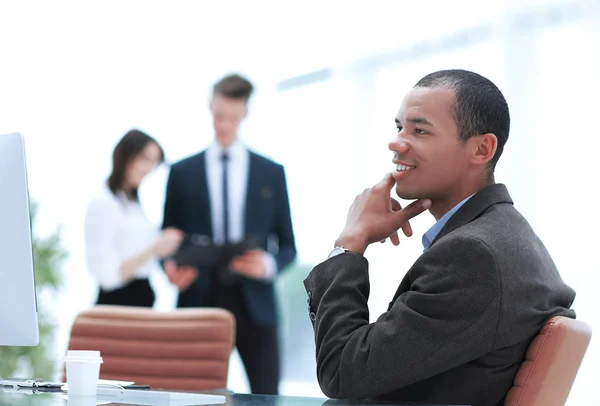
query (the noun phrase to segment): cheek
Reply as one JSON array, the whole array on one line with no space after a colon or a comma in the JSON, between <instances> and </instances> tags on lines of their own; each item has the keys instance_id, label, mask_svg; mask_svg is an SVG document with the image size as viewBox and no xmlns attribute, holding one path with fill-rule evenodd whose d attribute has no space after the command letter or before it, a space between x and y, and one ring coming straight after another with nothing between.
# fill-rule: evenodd
<instances>
[{"instance_id":1,"label":"cheek","mask_svg":"<svg viewBox=\"0 0 600 406\"><path fill-rule=\"evenodd\" d=\"M135 162L130 165L129 169L131 176L133 176L135 178L139 178L143 171L143 164L142 166L139 162Z\"/></svg>"},{"instance_id":2,"label":"cheek","mask_svg":"<svg viewBox=\"0 0 600 406\"><path fill-rule=\"evenodd\" d=\"M430 172L435 172L437 176L436 177L447 179L454 176L462 167L465 159L463 150L458 148L454 145L444 145L437 148L431 153L427 155L426 163Z\"/></svg>"}]
</instances>

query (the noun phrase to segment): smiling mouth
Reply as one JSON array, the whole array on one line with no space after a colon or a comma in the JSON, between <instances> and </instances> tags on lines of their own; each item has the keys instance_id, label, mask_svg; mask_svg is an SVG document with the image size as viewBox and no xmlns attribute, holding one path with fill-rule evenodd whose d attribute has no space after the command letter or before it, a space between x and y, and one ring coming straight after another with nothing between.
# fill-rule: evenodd
<instances>
[{"instance_id":1,"label":"smiling mouth","mask_svg":"<svg viewBox=\"0 0 600 406\"><path fill-rule=\"evenodd\" d=\"M417 167L415 166L408 165L402 164L397 164L396 166L396 170L393 174L393 176L396 180L397 181L401 180L406 176L413 170Z\"/></svg>"},{"instance_id":2,"label":"smiling mouth","mask_svg":"<svg viewBox=\"0 0 600 406\"><path fill-rule=\"evenodd\" d=\"M401 172L408 172L416 168L416 166L412 166L401 164L397 164L396 167L396 171Z\"/></svg>"}]
</instances>

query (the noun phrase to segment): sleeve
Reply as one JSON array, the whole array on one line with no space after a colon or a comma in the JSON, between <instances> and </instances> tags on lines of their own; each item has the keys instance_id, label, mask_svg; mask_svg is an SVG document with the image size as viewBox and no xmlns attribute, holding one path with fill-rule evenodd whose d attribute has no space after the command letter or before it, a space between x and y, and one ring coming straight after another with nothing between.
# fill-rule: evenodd
<instances>
[{"instance_id":1,"label":"sleeve","mask_svg":"<svg viewBox=\"0 0 600 406\"><path fill-rule=\"evenodd\" d=\"M108 291L116 289L122 286L122 281L120 275L120 267L122 259L119 256L116 247L116 238L118 231L120 213L114 203L103 199L98 199L91 202L87 209L84 226L84 233L87 267L92 276L96 279L101 288Z\"/></svg>"},{"instance_id":2,"label":"sleeve","mask_svg":"<svg viewBox=\"0 0 600 406\"><path fill-rule=\"evenodd\" d=\"M266 281L272 281L276 275L277 273L277 264L275 258L272 254L268 252L264 252L263 255L263 262L264 260L266 270L263 279Z\"/></svg>"},{"instance_id":3,"label":"sleeve","mask_svg":"<svg viewBox=\"0 0 600 406\"><path fill-rule=\"evenodd\" d=\"M279 248L275 258L276 265L275 272L279 272L289 265L295 259L297 251L296 252L295 240L292 223L290 206L284 167L280 166L280 181L281 186L280 191L280 209L278 212L278 216L275 222L275 230L278 241Z\"/></svg>"},{"instance_id":4,"label":"sleeve","mask_svg":"<svg viewBox=\"0 0 600 406\"><path fill-rule=\"evenodd\" d=\"M309 310L315 333L318 381L324 393L331 398L373 398L425 379L473 360L492 350L498 319L500 296L499 277L495 258L486 245L477 239L454 238L450 241L439 242L418 259L401 285L400 293L376 322L370 324L367 303L369 294L368 263L363 256L353 253L346 253L333 257L315 267L304 282L309 296Z\"/></svg>"},{"instance_id":5,"label":"sleeve","mask_svg":"<svg viewBox=\"0 0 600 406\"><path fill-rule=\"evenodd\" d=\"M178 220L178 199L176 195L177 192L176 187L176 167L171 167L169 174L166 188L164 208L163 215L163 219L162 230L171 227L176 227L181 229L182 227Z\"/></svg>"}]
</instances>

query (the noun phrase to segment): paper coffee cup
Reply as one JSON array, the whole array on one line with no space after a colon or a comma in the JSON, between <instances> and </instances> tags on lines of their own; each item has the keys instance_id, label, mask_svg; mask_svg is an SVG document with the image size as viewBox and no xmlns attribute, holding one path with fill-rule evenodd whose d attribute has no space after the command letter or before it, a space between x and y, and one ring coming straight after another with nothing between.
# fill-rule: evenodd
<instances>
[{"instance_id":1,"label":"paper coffee cup","mask_svg":"<svg viewBox=\"0 0 600 406\"><path fill-rule=\"evenodd\" d=\"M67 391L70 396L96 396L97 386L99 377L100 365L103 362L99 351L68 351L64 361L66 366L67 384Z\"/></svg>"}]
</instances>

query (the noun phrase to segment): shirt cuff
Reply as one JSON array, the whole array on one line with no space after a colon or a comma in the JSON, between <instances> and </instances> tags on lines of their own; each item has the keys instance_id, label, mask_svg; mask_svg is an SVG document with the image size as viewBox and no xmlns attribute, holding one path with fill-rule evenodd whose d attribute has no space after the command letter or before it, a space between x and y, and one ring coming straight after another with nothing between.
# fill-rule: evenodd
<instances>
[{"instance_id":1,"label":"shirt cuff","mask_svg":"<svg viewBox=\"0 0 600 406\"><path fill-rule=\"evenodd\" d=\"M272 281L277 273L277 265L274 257L271 253L267 252L263 252L263 259L265 266L265 274L264 274L262 279Z\"/></svg>"}]
</instances>

